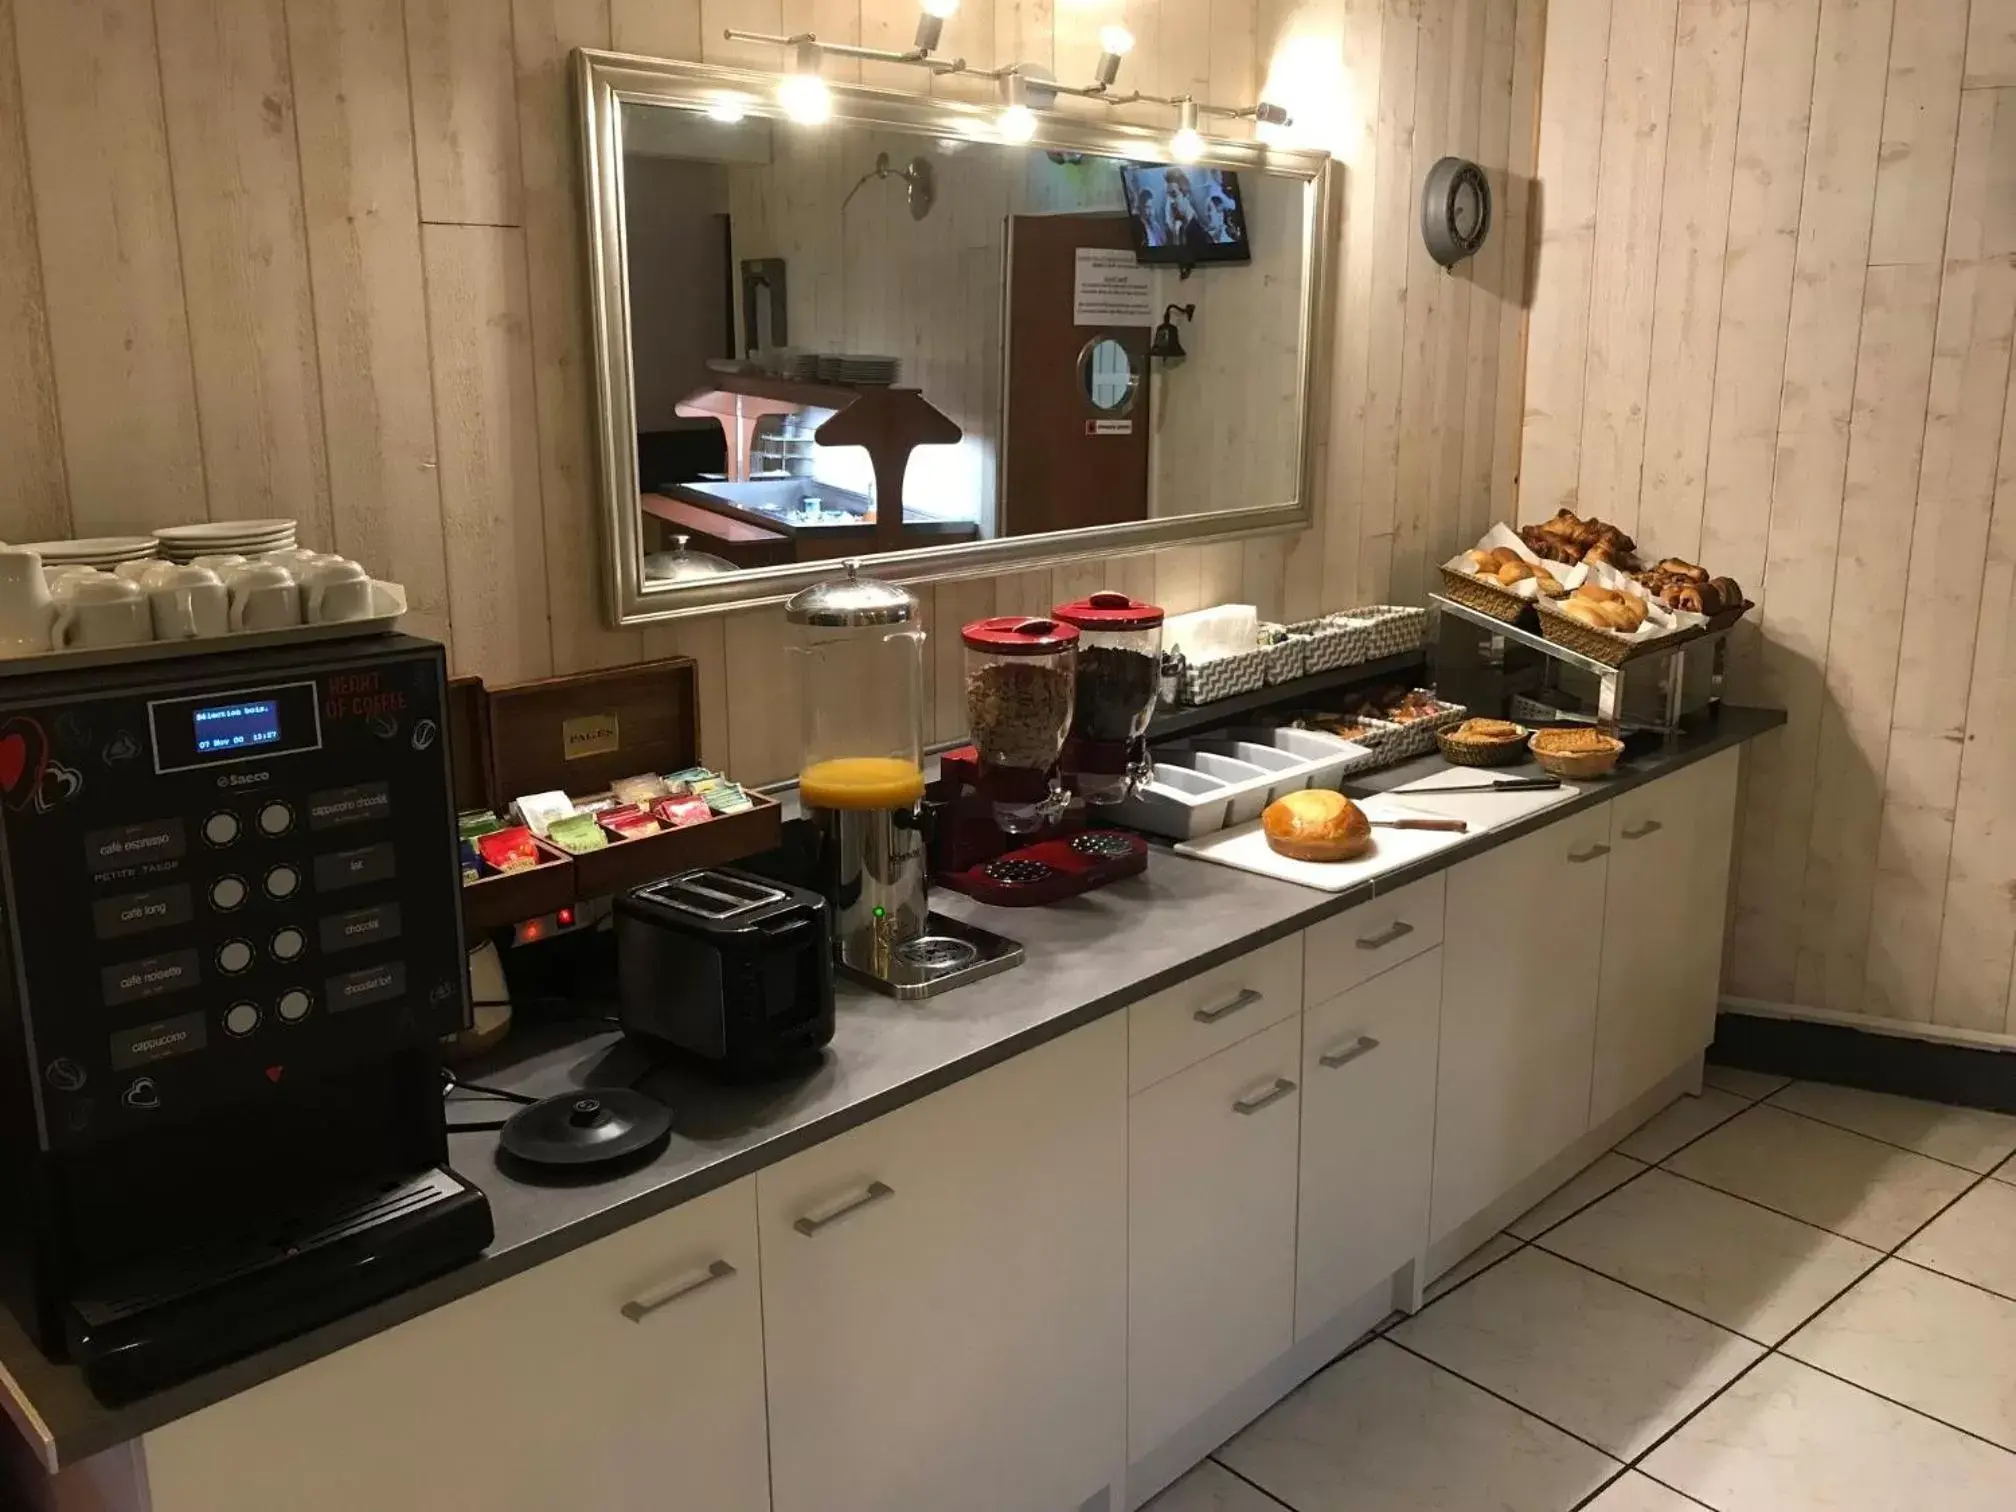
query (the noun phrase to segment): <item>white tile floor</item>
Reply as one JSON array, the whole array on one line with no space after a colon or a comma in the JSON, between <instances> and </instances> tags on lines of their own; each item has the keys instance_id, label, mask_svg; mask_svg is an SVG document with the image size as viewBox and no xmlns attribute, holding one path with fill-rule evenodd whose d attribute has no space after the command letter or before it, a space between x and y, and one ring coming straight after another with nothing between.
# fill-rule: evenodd
<instances>
[{"instance_id":1,"label":"white tile floor","mask_svg":"<svg viewBox=\"0 0 2016 1512\"><path fill-rule=\"evenodd\" d=\"M1711 1067L1707 1092L1667 1109L1435 1283L1422 1313L1394 1321L1284 1400L1150 1505L1150 1512L1739 1512L2012 1512L2016 1507L2016 1118Z\"/></svg>"}]
</instances>

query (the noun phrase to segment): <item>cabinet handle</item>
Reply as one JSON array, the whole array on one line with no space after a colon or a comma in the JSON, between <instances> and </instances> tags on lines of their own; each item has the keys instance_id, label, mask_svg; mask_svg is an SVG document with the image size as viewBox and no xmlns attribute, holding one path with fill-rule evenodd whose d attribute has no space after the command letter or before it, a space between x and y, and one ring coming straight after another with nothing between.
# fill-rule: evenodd
<instances>
[{"instance_id":1,"label":"cabinet handle","mask_svg":"<svg viewBox=\"0 0 2016 1512\"><path fill-rule=\"evenodd\" d=\"M1581 852L1571 852L1566 856L1569 862L1575 864L1585 863L1608 855L1612 849L1607 845L1598 843Z\"/></svg>"},{"instance_id":2,"label":"cabinet handle","mask_svg":"<svg viewBox=\"0 0 2016 1512\"><path fill-rule=\"evenodd\" d=\"M737 1269L724 1259L716 1259L702 1272L683 1275L640 1294L622 1306L621 1314L631 1321L641 1323L652 1313L682 1298L693 1294L719 1280L735 1275Z\"/></svg>"},{"instance_id":3,"label":"cabinet handle","mask_svg":"<svg viewBox=\"0 0 2016 1512\"><path fill-rule=\"evenodd\" d=\"M1319 1064L1323 1067L1333 1069L1338 1068L1364 1056L1379 1048L1381 1041L1369 1036L1361 1036L1351 1045L1319 1056Z\"/></svg>"},{"instance_id":4,"label":"cabinet handle","mask_svg":"<svg viewBox=\"0 0 2016 1512\"><path fill-rule=\"evenodd\" d=\"M1286 1097L1297 1090L1297 1083L1286 1078L1277 1078L1269 1090L1257 1096L1237 1100L1232 1105L1235 1112L1249 1116Z\"/></svg>"},{"instance_id":5,"label":"cabinet handle","mask_svg":"<svg viewBox=\"0 0 2016 1512\"><path fill-rule=\"evenodd\" d=\"M811 1237L832 1224L870 1205L894 1195L893 1188L878 1180L870 1182L864 1190L835 1207L819 1214L802 1216L794 1220L793 1227L804 1236Z\"/></svg>"},{"instance_id":6,"label":"cabinet handle","mask_svg":"<svg viewBox=\"0 0 2016 1512\"><path fill-rule=\"evenodd\" d=\"M1215 1008L1199 1009L1193 1013L1194 1020L1203 1024L1214 1024L1263 1000L1264 994L1254 989L1244 989L1231 999Z\"/></svg>"},{"instance_id":7,"label":"cabinet handle","mask_svg":"<svg viewBox=\"0 0 2016 1512\"><path fill-rule=\"evenodd\" d=\"M1622 831L1623 838L1630 840L1642 839L1660 831L1664 826L1657 820L1647 820L1642 825L1635 828L1627 828Z\"/></svg>"},{"instance_id":8,"label":"cabinet handle","mask_svg":"<svg viewBox=\"0 0 2016 1512\"><path fill-rule=\"evenodd\" d=\"M1369 937L1358 937L1356 941L1357 948L1365 950L1375 950L1397 941L1414 932L1414 926L1403 920L1396 920L1390 927L1380 933Z\"/></svg>"}]
</instances>

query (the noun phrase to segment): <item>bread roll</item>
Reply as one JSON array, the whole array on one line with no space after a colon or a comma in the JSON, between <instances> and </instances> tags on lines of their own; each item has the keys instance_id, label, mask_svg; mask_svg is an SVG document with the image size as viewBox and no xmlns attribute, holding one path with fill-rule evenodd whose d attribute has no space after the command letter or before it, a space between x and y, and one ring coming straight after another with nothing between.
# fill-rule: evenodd
<instances>
[{"instance_id":1,"label":"bread roll","mask_svg":"<svg viewBox=\"0 0 2016 1512\"><path fill-rule=\"evenodd\" d=\"M1501 546L1493 549L1491 556L1496 563L1501 566L1523 560L1517 551L1509 547Z\"/></svg>"},{"instance_id":2,"label":"bread roll","mask_svg":"<svg viewBox=\"0 0 2016 1512\"><path fill-rule=\"evenodd\" d=\"M1372 843L1371 825L1357 805L1339 793L1324 788L1291 792L1267 807L1262 817L1263 831L1268 847L1282 856L1301 861L1331 863L1350 860L1364 853Z\"/></svg>"},{"instance_id":3,"label":"bread roll","mask_svg":"<svg viewBox=\"0 0 2016 1512\"><path fill-rule=\"evenodd\" d=\"M1535 569L1534 575L1541 592L1551 598L1561 598L1567 591L1560 581L1543 567Z\"/></svg>"},{"instance_id":4,"label":"bread roll","mask_svg":"<svg viewBox=\"0 0 2016 1512\"><path fill-rule=\"evenodd\" d=\"M1589 628L1608 629L1609 625L1599 605L1589 600L1581 598L1570 598L1560 603L1560 612L1566 617Z\"/></svg>"},{"instance_id":5,"label":"bread roll","mask_svg":"<svg viewBox=\"0 0 2016 1512\"><path fill-rule=\"evenodd\" d=\"M1512 561L1501 564L1497 570L1496 576L1501 584L1507 586L1534 576L1532 570L1523 560L1515 557Z\"/></svg>"},{"instance_id":6,"label":"bread roll","mask_svg":"<svg viewBox=\"0 0 2016 1512\"><path fill-rule=\"evenodd\" d=\"M1496 558L1491 552L1473 548L1465 554L1466 565L1474 573L1494 573L1497 566Z\"/></svg>"}]
</instances>

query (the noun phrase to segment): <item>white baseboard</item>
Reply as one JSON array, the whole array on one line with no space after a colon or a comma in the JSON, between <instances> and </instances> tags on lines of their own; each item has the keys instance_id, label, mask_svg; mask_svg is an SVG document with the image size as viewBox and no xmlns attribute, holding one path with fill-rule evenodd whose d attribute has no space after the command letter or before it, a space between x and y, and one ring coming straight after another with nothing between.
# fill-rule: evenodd
<instances>
[{"instance_id":1,"label":"white baseboard","mask_svg":"<svg viewBox=\"0 0 2016 1512\"><path fill-rule=\"evenodd\" d=\"M1718 1001L1723 1010L1756 1016L1845 1027L1876 1034L2003 1051L2016 1050L2016 1034L1986 1032L1957 1027L1816 1008L1724 994Z\"/></svg>"}]
</instances>

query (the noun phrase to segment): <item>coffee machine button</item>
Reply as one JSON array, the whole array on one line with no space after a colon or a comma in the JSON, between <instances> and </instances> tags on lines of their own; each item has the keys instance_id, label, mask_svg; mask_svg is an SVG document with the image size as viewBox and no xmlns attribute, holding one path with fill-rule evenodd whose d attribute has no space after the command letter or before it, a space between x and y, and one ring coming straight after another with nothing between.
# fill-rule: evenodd
<instances>
[{"instance_id":1,"label":"coffee machine button","mask_svg":"<svg viewBox=\"0 0 2016 1512\"><path fill-rule=\"evenodd\" d=\"M234 1037L243 1037L249 1035L258 1027L261 1017L259 1010L254 1004L242 1001L231 1005L224 1017L224 1025L226 1032Z\"/></svg>"},{"instance_id":2,"label":"coffee machine button","mask_svg":"<svg viewBox=\"0 0 2016 1512\"><path fill-rule=\"evenodd\" d=\"M284 899L290 897L298 890L300 875L297 869L290 865L282 864L273 867L267 872L264 881L265 890L273 899Z\"/></svg>"},{"instance_id":3,"label":"coffee machine button","mask_svg":"<svg viewBox=\"0 0 2016 1512\"><path fill-rule=\"evenodd\" d=\"M219 847L231 845L239 837L241 826L238 818L233 812L220 810L211 814L206 820L203 827L203 836L209 844Z\"/></svg>"},{"instance_id":4,"label":"coffee machine button","mask_svg":"<svg viewBox=\"0 0 2016 1512\"><path fill-rule=\"evenodd\" d=\"M157 1084L149 1077L143 1076L135 1079L124 1092L122 1100L128 1108L145 1111L157 1109L162 1105Z\"/></svg>"},{"instance_id":5,"label":"coffee machine button","mask_svg":"<svg viewBox=\"0 0 2016 1512\"><path fill-rule=\"evenodd\" d=\"M273 955L279 960L290 961L299 957L305 946L305 937L299 928L288 926L280 929L273 935L270 946Z\"/></svg>"},{"instance_id":6,"label":"coffee machine button","mask_svg":"<svg viewBox=\"0 0 2016 1512\"><path fill-rule=\"evenodd\" d=\"M247 885L239 877L227 875L219 878L212 885L209 892L210 902L215 909L225 912L232 911L242 906L247 896Z\"/></svg>"},{"instance_id":7,"label":"coffee machine button","mask_svg":"<svg viewBox=\"0 0 2016 1512\"><path fill-rule=\"evenodd\" d=\"M241 939L234 939L226 942L218 949L216 959L219 969L228 974L238 974L244 972L252 963L254 953L251 945Z\"/></svg>"},{"instance_id":8,"label":"coffee machine button","mask_svg":"<svg viewBox=\"0 0 2016 1512\"><path fill-rule=\"evenodd\" d=\"M268 836L278 836L287 832L292 826L294 819L293 809L284 801L275 799L264 805L258 814L258 823L262 832Z\"/></svg>"},{"instance_id":9,"label":"coffee machine button","mask_svg":"<svg viewBox=\"0 0 2016 1512\"><path fill-rule=\"evenodd\" d=\"M312 1007L312 1001L306 992L297 987L283 993L278 1000L277 1012L284 1023L297 1023L307 1017Z\"/></svg>"}]
</instances>

